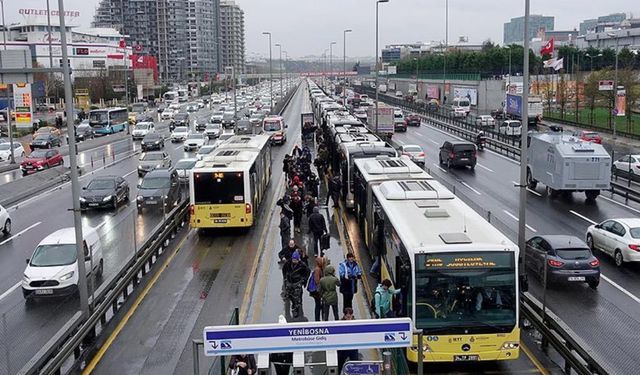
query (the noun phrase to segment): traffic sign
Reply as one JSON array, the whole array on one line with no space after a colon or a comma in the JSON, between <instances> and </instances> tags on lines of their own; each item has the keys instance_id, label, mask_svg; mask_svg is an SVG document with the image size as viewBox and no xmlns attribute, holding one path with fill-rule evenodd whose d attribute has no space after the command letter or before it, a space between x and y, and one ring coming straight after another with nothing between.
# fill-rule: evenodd
<instances>
[{"instance_id":1,"label":"traffic sign","mask_svg":"<svg viewBox=\"0 0 640 375\"><path fill-rule=\"evenodd\" d=\"M614 82L615 81L609 80L600 80L598 84L598 87L599 91L609 91L613 90Z\"/></svg>"},{"instance_id":2,"label":"traffic sign","mask_svg":"<svg viewBox=\"0 0 640 375\"><path fill-rule=\"evenodd\" d=\"M407 347L411 345L412 329L412 321L408 318L388 319L296 323L280 324L260 324L233 326L215 326L205 327L203 331L204 351L205 356L265 353L356 349L377 348Z\"/></svg>"},{"instance_id":3,"label":"traffic sign","mask_svg":"<svg viewBox=\"0 0 640 375\"><path fill-rule=\"evenodd\" d=\"M382 366L382 361L350 361L346 362L343 368L343 373L347 375L377 375L381 374Z\"/></svg>"}]
</instances>

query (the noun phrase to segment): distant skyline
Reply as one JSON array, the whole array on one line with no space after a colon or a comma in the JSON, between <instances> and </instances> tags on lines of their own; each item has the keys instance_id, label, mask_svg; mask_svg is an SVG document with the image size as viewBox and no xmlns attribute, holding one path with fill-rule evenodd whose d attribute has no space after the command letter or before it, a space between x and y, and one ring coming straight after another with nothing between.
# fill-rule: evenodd
<instances>
[{"instance_id":1,"label":"distant skyline","mask_svg":"<svg viewBox=\"0 0 640 375\"><path fill-rule=\"evenodd\" d=\"M347 56L373 56L375 52L375 0L235 0L245 10L246 44L247 56L268 56L268 42L262 31L271 31L273 43L281 43L291 57L321 55L333 40L338 43L333 47L335 56L342 56L343 29L354 30L347 37ZM380 4L380 48L387 44L439 41L445 39L445 0L392 0ZM524 14L524 1L503 1L499 4L494 0L479 0L472 2L457 0L449 0L449 43L456 43L459 36L467 36L470 43L480 43L488 39L496 43L502 43L503 24L513 18ZM627 0L595 1L589 2L574 0L533 0L531 4L531 13L555 16L555 30L571 30L578 27L581 21L610 13L625 12L640 16L640 6L637 1ZM20 22L24 19L19 13L19 9L46 9L46 0L10 0L4 2L7 23ZM65 10L78 10L81 16L74 21L82 27L89 27L99 0L65 0ZM57 9L57 0L49 0L52 9Z\"/></svg>"}]
</instances>

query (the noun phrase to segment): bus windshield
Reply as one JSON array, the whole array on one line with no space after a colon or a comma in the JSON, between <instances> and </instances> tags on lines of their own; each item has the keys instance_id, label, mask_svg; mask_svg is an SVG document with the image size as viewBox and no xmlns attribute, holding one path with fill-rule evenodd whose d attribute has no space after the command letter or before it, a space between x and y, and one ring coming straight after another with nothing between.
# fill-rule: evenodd
<instances>
[{"instance_id":1,"label":"bus windshield","mask_svg":"<svg viewBox=\"0 0 640 375\"><path fill-rule=\"evenodd\" d=\"M243 172L211 172L209 173L194 173L194 201L196 205L201 204L235 204L244 203L245 199L244 194L244 176Z\"/></svg>"},{"instance_id":2,"label":"bus windshield","mask_svg":"<svg viewBox=\"0 0 640 375\"><path fill-rule=\"evenodd\" d=\"M514 254L505 252L456 252L458 253L416 254L416 276L415 293L416 327L424 330L425 334L478 334L482 333L511 332L516 324L516 275Z\"/></svg>"},{"instance_id":3,"label":"bus windshield","mask_svg":"<svg viewBox=\"0 0 640 375\"><path fill-rule=\"evenodd\" d=\"M91 125L94 126L99 125L103 126L108 124L108 115L107 111L91 111L89 115L89 120Z\"/></svg>"}]
</instances>

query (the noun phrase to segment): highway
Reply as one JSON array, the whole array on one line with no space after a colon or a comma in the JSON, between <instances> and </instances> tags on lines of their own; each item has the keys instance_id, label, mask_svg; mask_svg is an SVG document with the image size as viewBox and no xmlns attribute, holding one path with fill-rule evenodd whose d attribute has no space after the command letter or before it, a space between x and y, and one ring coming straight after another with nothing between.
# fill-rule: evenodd
<instances>
[{"instance_id":1,"label":"highway","mask_svg":"<svg viewBox=\"0 0 640 375\"><path fill-rule=\"evenodd\" d=\"M13 237L0 239L0 341L5 353L0 360L0 373L14 373L32 357L37 351L75 312L79 306L77 298L49 299L25 302L20 285L25 265L25 259L29 258L37 244L50 233L61 228L73 226L73 216L69 210L72 206L70 182L30 198L11 207L7 207L13 219ZM134 249L146 240L148 235L156 225L162 221L163 213L145 210L143 214L138 214L135 202L137 187L139 180L136 172L140 148L139 141L133 142L128 136L116 134L113 143L88 150L80 153L79 162L94 172L86 172L80 178L80 185L84 186L95 176L115 175L125 177L130 187L130 202L119 207L117 211L99 210L83 212L83 224L97 228L104 250L104 280L117 271L133 254ZM182 144L174 144L166 140L165 149L174 163L185 157L193 157L194 153L183 152ZM168 121L157 125L157 131L166 136L170 135ZM203 108L195 117L208 115L210 111ZM90 168L90 158L100 160ZM105 167L102 162L102 153L107 154ZM116 153L115 164L112 155L112 151ZM86 143L99 142L97 138ZM96 280L97 288L102 280Z\"/></svg>"},{"instance_id":2,"label":"highway","mask_svg":"<svg viewBox=\"0 0 640 375\"><path fill-rule=\"evenodd\" d=\"M585 284L558 285L548 289L546 295L547 306L555 313L586 342L593 347L598 355L619 373L633 373L640 365L640 357L635 350L635 334L640 328L640 266L631 264L618 269L611 258L602 254L596 254L601 262L602 279L598 290L592 290ZM467 169L446 169L437 164L439 148L445 140L456 139L450 135L423 123L420 128L409 127L407 133L396 133L392 139L399 144L420 144L427 155L426 169L447 186L478 212L487 217L489 212L493 224L512 239L517 241L518 190L515 186L519 178L519 164L491 151L478 152L478 164L474 171ZM537 234L569 234L584 239L587 226L609 218L624 217L636 217L640 212L640 205L631 203L627 205L620 197L604 193L598 197L594 204L587 204L583 194L576 193L570 198L549 199L541 186L529 193L527 199L527 237ZM541 301L543 293L540 279L530 273L530 291Z\"/></svg>"}]
</instances>

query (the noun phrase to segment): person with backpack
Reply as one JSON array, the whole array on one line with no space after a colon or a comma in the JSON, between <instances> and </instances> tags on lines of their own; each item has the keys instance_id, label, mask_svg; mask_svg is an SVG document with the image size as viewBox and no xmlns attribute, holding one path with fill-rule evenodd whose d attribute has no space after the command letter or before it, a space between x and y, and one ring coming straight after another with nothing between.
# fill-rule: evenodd
<instances>
[{"instance_id":1,"label":"person with backpack","mask_svg":"<svg viewBox=\"0 0 640 375\"><path fill-rule=\"evenodd\" d=\"M373 308L377 318L393 318L395 314L392 309L393 303L393 296L399 294L401 291L401 289L392 289L392 282L388 279L384 279L380 285L379 283L374 293L373 304Z\"/></svg>"},{"instance_id":2,"label":"person with backpack","mask_svg":"<svg viewBox=\"0 0 640 375\"><path fill-rule=\"evenodd\" d=\"M340 286L340 280L335 275L335 269L332 265L328 265L325 267L324 276L320 280L320 291L322 298L323 321L328 321L329 315L329 309L331 308L333 312L334 320L339 320L338 311L338 300L336 287Z\"/></svg>"},{"instance_id":3,"label":"person with backpack","mask_svg":"<svg viewBox=\"0 0 640 375\"><path fill-rule=\"evenodd\" d=\"M340 292L343 296L343 309L352 308L352 302L354 294L357 293L357 289L358 279L362 277L362 272L355 258L354 254L350 252L347 254L346 259L339 264L338 268L338 272L340 279Z\"/></svg>"},{"instance_id":4,"label":"person with backpack","mask_svg":"<svg viewBox=\"0 0 640 375\"><path fill-rule=\"evenodd\" d=\"M326 257L315 257L315 267L310 276L307 285L307 289L310 295L314 300L315 305L314 308L314 313L315 321L321 321L322 305L322 300L319 285L320 285L320 281L324 274L324 271L327 261Z\"/></svg>"},{"instance_id":5,"label":"person with backpack","mask_svg":"<svg viewBox=\"0 0 640 375\"><path fill-rule=\"evenodd\" d=\"M301 260L301 254L296 250L292 255L290 260L285 263L282 269L285 289L285 298L290 301L291 305L292 315L295 318L299 317L302 307L302 298L303 288L309 277L310 271L306 263Z\"/></svg>"}]
</instances>

